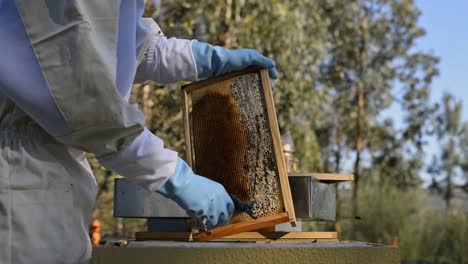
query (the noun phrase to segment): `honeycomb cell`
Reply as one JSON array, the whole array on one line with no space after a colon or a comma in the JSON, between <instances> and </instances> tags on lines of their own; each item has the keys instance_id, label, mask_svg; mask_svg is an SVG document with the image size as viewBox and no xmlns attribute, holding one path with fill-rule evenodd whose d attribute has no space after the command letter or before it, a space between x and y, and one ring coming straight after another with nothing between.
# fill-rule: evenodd
<instances>
[{"instance_id":1,"label":"honeycomb cell","mask_svg":"<svg viewBox=\"0 0 468 264\"><path fill-rule=\"evenodd\" d=\"M190 124L194 169L197 174L207 177L220 183L231 193L246 202L255 200L254 213L257 217L269 216L284 212L283 200L281 196L279 175L274 154L273 142L269 125L261 79L258 72L237 77L196 90L189 94L191 103ZM233 216L230 223L234 223L252 220L246 213L238 213Z\"/></svg>"}]
</instances>

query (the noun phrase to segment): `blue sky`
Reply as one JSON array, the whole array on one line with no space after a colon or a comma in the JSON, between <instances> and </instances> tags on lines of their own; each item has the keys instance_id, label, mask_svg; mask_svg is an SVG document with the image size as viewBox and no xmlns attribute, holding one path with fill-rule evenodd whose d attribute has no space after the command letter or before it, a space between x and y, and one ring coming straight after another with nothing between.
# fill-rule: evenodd
<instances>
[{"instance_id":1,"label":"blue sky","mask_svg":"<svg viewBox=\"0 0 468 264\"><path fill-rule=\"evenodd\" d=\"M462 100L464 104L462 119L468 120L468 0L453 0L449 1L435 0L415 0L416 3L422 13L418 24L426 30L426 35L417 41L417 50L430 51L440 58L439 68L440 74L434 80L432 85L431 98L432 102L440 102L444 93L449 92L453 94L458 100ZM429 143L426 147L426 162L429 163L433 154L437 153L441 149L436 138L429 138ZM393 106L383 116L398 116L402 111ZM426 172L422 170L422 176L427 184L430 178Z\"/></svg>"},{"instance_id":2,"label":"blue sky","mask_svg":"<svg viewBox=\"0 0 468 264\"><path fill-rule=\"evenodd\" d=\"M452 0L448 1L436 0L416 0L416 3L422 13L420 18L419 25L425 28L427 34L417 42L418 48L425 50L432 50L441 60L439 66L440 74L434 81L432 87L432 101L439 100L444 92L450 92L467 104L468 100L468 1L464 0ZM466 121L468 117L468 105L464 105L463 118Z\"/></svg>"}]
</instances>

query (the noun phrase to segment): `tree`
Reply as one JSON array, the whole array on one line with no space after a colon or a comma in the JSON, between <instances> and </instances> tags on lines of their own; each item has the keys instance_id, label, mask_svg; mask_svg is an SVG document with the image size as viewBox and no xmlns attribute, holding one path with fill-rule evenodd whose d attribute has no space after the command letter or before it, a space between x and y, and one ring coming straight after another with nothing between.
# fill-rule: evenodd
<instances>
[{"instance_id":1,"label":"tree","mask_svg":"<svg viewBox=\"0 0 468 264\"><path fill-rule=\"evenodd\" d=\"M422 150L422 136L425 132L426 122L433 110L428 101L429 87L433 77L438 73L436 66L438 59L430 54L414 50L415 40L423 36L425 31L416 24L420 13L412 0L368 0L336 1L320 1L322 13L327 25L328 38L327 45L327 55L321 67L321 83L326 86L334 108L336 120L335 133L340 135L335 143L337 151L335 161L338 162L344 140L348 149L352 150L354 155L354 169L355 179L353 191L355 200L359 192L358 188L361 178L362 163L363 155L375 156L374 150L380 152L390 143L383 141L376 141L372 133L381 133L383 129L392 130L391 124L380 124L377 117L393 103L399 103L406 114L404 131L392 132L392 145L386 147L401 153L401 149L411 149L404 144L414 144L416 152ZM393 157L377 157L373 161L389 161L389 167L394 162L403 162L407 157L396 158L394 154ZM395 95L396 86L401 90L400 96ZM375 140L369 145L372 136ZM356 202L353 211L357 210ZM369 167L377 164L371 163Z\"/></svg>"},{"instance_id":2,"label":"tree","mask_svg":"<svg viewBox=\"0 0 468 264\"><path fill-rule=\"evenodd\" d=\"M313 1L281 1L277 0L265 1L232 1L206 0L195 3L180 0L165 3L163 9L157 18L167 35L188 38L195 38L215 44L231 48L253 48L274 59L277 63L281 75L274 91L275 100L281 131L291 133L297 147L297 154L301 161L302 169L307 170L322 171L321 147L314 129L319 118L319 106L323 96L322 92L314 89L318 75L318 65L323 54L323 41L324 28L318 10L318 5Z\"/></svg>"},{"instance_id":3,"label":"tree","mask_svg":"<svg viewBox=\"0 0 468 264\"><path fill-rule=\"evenodd\" d=\"M443 107L438 116L439 124L437 130L437 135L442 147L440 158L440 167L439 171L443 172L439 179L435 178L433 181L433 185L443 184L443 195L448 209L450 206L450 202L453 196L454 181L457 176L461 179L464 175L461 175L462 170L466 168L465 165L466 156L464 157L466 146L466 132L467 125L461 121L462 105L462 101L457 101L453 95L449 94L445 94L442 99Z\"/></svg>"}]
</instances>

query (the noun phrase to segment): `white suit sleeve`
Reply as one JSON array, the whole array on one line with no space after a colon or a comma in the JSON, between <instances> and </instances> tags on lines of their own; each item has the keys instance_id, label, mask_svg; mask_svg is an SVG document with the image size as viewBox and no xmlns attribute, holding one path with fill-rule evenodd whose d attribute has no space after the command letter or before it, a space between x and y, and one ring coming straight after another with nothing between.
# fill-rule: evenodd
<instances>
[{"instance_id":1,"label":"white suit sleeve","mask_svg":"<svg viewBox=\"0 0 468 264\"><path fill-rule=\"evenodd\" d=\"M132 180L141 186L155 192L169 177L173 175L177 162L177 153L164 147L163 141L150 132L147 128L129 145L117 152L106 155L102 157L98 157L100 164L109 169ZM159 27L151 18L141 18L144 8L144 1L136 1L136 17L120 21L119 29L122 33L119 37L119 46L123 43L128 43L127 35L132 33L136 35L136 40L134 50L136 50L137 62L140 66L136 78L141 74L143 68L151 64L150 53L153 57L155 50L162 52L155 44L155 40L160 39L166 39L161 34ZM131 53L131 49L122 49L121 56L117 62L123 66L118 76L126 76L130 72L135 72L135 69L129 69ZM119 92L127 97L131 91L125 91L132 86L124 77L122 82L118 82ZM135 3L123 1L121 5L121 11L125 12L132 9ZM182 53L188 51L185 49L179 49ZM130 21L136 21L135 25ZM151 79L151 75L150 77L143 81Z\"/></svg>"},{"instance_id":2,"label":"white suit sleeve","mask_svg":"<svg viewBox=\"0 0 468 264\"><path fill-rule=\"evenodd\" d=\"M132 180L141 186L152 191L157 191L174 172L177 162L177 153L171 150L164 148L163 141L150 132L146 128L133 142L121 151L99 158L100 164L109 169Z\"/></svg>"},{"instance_id":3,"label":"white suit sleeve","mask_svg":"<svg viewBox=\"0 0 468 264\"><path fill-rule=\"evenodd\" d=\"M0 63L0 93L11 99L16 106L28 114L33 120L55 138L71 132L52 96L35 55L28 37L21 21L13 4L2 7L11 9L5 10L1 9L0 24L9 26L0 28ZM117 151L97 158L103 166L130 179L151 190L158 190L163 183L173 174L177 163L177 153L164 147L163 142L146 129L132 141Z\"/></svg>"},{"instance_id":4,"label":"white suit sleeve","mask_svg":"<svg viewBox=\"0 0 468 264\"><path fill-rule=\"evenodd\" d=\"M139 83L150 80L163 84L173 83L180 81L194 81L198 79L197 67L192 52L192 43L190 40L173 38L167 38L163 35L154 37L148 50L146 56L140 64L137 70L135 81L135 83Z\"/></svg>"}]
</instances>

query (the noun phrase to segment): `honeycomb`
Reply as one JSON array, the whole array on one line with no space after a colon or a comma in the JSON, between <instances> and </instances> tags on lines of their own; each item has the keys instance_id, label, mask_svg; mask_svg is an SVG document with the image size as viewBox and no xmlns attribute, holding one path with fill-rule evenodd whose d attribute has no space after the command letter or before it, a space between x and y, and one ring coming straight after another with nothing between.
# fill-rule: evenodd
<instances>
[{"instance_id":1,"label":"honeycomb","mask_svg":"<svg viewBox=\"0 0 468 264\"><path fill-rule=\"evenodd\" d=\"M230 79L196 90L189 94L189 102L191 102L190 125L194 171L198 174L207 177L222 184L227 190L245 202L256 201L253 211L256 217L269 216L284 212L284 208L271 133L269 126L260 74L252 73ZM244 213L236 213L229 223L236 223L251 220L251 217Z\"/></svg>"}]
</instances>

